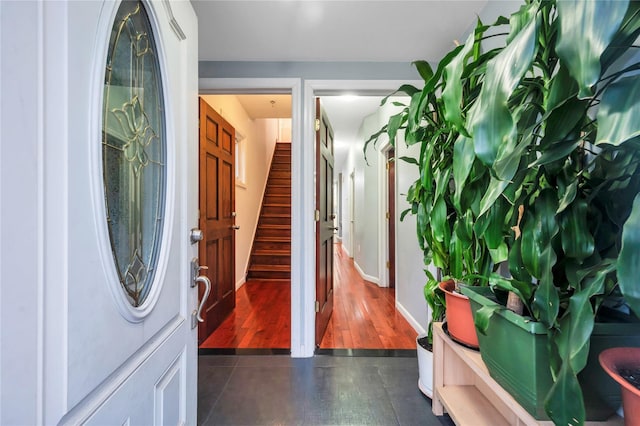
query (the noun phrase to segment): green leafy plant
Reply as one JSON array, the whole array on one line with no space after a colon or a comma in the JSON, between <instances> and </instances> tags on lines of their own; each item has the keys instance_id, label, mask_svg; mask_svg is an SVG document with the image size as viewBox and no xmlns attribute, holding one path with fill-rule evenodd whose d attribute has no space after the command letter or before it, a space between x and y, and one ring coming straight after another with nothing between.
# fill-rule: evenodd
<instances>
[{"instance_id":1,"label":"green leafy plant","mask_svg":"<svg viewBox=\"0 0 640 426\"><path fill-rule=\"evenodd\" d=\"M507 20L502 18L488 27L479 23L464 45L455 48L443 58L435 71L423 61L415 63L426 84L422 89L404 85L399 89L412 100L365 144L365 148L385 132L392 142L401 129L407 145L420 144L419 157L404 159L419 166L420 178L408 189L407 198L417 219L417 238L425 254L425 264L434 263L446 275L482 283L488 275L492 287L514 292L521 300L530 318L547 326L553 385L546 400L545 410L556 424L583 424L585 409L577 375L586 365L590 337L599 308L606 303L623 300L635 313L640 313L640 175L640 76L640 65L633 45L640 33L640 3L625 1L529 0ZM483 52L488 33L505 35L498 47ZM492 312L485 311L475 317L479 330L484 329ZM508 275L493 272L502 261L508 266Z\"/></svg>"},{"instance_id":2,"label":"green leafy plant","mask_svg":"<svg viewBox=\"0 0 640 426\"><path fill-rule=\"evenodd\" d=\"M499 239L507 246L510 277L492 274L491 285L518 294L532 318L548 326L554 385L546 399L546 413L558 424L582 424L585 410L577 375L586 365L590 337L599 306L621 293L635 313L640 312L639 298L640 198L639 102L640 78L634 74L640 67L638 61L623 63L640 31L640 5L624 1L549 1L529 1L510 20L510 30L505 47L487 66L482 88L463 125L472 138L475 156L490 170L491 180L480 202L480 220L486 217L489 224L483 238ZM478 313L475 321L482 332L492 314L489 310ZM491 217L490 210L500 204L501 214Z\"/></svg>"}]
</instances>

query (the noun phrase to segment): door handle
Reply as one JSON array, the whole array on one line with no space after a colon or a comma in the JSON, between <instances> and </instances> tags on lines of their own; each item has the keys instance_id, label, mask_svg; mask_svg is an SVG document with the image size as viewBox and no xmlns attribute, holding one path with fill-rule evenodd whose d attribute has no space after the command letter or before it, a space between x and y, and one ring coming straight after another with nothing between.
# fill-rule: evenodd
<instances>
[{"instance_id":1,"label":"door handle","mask_svg":"<svg viewBox=\"0 0 640 426\"><path fill-rule=\"evenodd\" d=\"M205 322L201 315L204 305L208 298L211 290L211 283L208 277L201 275L195 278L195 283L203 283L205 286L205 290L203 295L200 301L200 303L196 312L196 318L198 322Z\"/></svg>"},{"instance_id":2,"label":"door handle","mask_svg":"<svg viewBox=\"0 0 640 426\"><path fill-rule=\"evenodd\" d=\"M190 240L191 244L194 244L198 242L203 240L204 236L202 231L201 230L196 228L192 228L190 234Z\"/></svg>"},{"instance_id":3,"label":"door handle","mask_svg":"<svg viewBox=\"0 0 640 426\"><path fill-rule=\"evenodd\" d=\"M201 270L207 270L208 266L200 266L198 258L194 257L191 262L191 288L196 287L200 283L205 284L205 290L199 304L198 309L193 311L191 317L191 328L195 330L198 322L205 322L201 315L202 311L211 291L211 283L208 277L199 274Z\"/></svg>"},{"instance_id":4,"label":"door handle","mask_svg":"<svg viewBox=\"0 0 640 426\"><path fill-rule=\"evenodd\" d=\"M240 228L240 226L238 225L234 225L230 227L234 230L239 230Z\"/></svg>"}]
</instances>

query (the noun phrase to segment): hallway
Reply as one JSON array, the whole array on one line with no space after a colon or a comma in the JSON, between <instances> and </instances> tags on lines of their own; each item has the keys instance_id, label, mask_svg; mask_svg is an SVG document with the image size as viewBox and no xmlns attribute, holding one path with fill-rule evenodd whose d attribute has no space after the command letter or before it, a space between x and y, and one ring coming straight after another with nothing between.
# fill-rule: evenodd
<instances>
[{"instance_id":1,"label":"hallway","mask_svg":"<svg viewBox=\"0 0 640 426\"><path fill-rule=\"evenodd\" d=\"M334 310L320 347L322 349L415 349L415 339L417 334L395 307L395 289L381 288L375 284L362 279L354 266L353 260L347 257L340 244L334 244L335 281L334 286ZM290 281L249 280L236 292L236 309L199 347L202 349L289 349L291 329L290 298Z\"/></svg>"}]
</instances>

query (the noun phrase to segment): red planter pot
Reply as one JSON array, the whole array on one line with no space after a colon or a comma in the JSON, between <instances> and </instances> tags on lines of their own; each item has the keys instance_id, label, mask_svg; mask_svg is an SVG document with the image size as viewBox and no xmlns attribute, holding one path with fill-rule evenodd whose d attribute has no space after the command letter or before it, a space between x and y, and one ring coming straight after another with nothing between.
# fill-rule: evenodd
<instances>
[{"instance_id":1,"label":"red planter pot","mask_svg":"<svg viewBox=\"0 0 640 426\"><path fill-rule=\"evenodd\" d=\"M617 347L604 350L599 356L599 361L604 370L617 382L621 385L621 391L624 414L624 422L625 426L640 425L640 390L626 380L619 372L620 369L640 369L640 348L632 347Z\"/></svg>"},{"instance_id":2,"label":"red planter pot","mask_svg":"<svg viewBox=\"0 0 640 426\"><path fill-rule=\"evenodd\" d=\"M449 335L456 341L470 347L477 349L479 346L470 303L469 298L462 294L455 292L455 282L451 280L439 282L439 288L445 293L446 309L445 313L448 331Z\"/></svg>"}]
</instances>

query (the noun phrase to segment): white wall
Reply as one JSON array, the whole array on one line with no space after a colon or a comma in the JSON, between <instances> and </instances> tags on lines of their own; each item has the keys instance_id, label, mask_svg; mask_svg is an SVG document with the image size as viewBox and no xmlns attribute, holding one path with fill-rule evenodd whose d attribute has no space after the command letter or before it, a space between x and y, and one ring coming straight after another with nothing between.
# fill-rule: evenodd
<instances>
[{"instance_id":1,"label":"white wall","mask_svg":"<svg viewBox=\"0 0 640 426\"><path fill-rule=\"evenodd\" d=\"M353 244L352 256L357 267L364 278L377 283L381 280L381 269L384 259L380 259L379 240L379 228L387 226L381 215L380 205L384 200L386 182L383 170L384 155L379 150L389 141L385 136L381 136L374 149L371 145L367 152L368 166L364 159L363 150L364 142L387 122L389 117L397 112L398 108L389 104L363 120L360 128L358 141L351 146L342 170L337 170L335 174L342 173L344 178L342 201L342 209L343 247L348 248ZM426 281L423 263L423 256L417 242L415 217L408 214L403 222L399 221L400 213L409 206L406 200L406 191L418 176L417 166L401 161L396 162L396 306L419 334L427 329L428 314L427 306L423 296L423 287ZM416 155L420 151L417 145L408 150L400 135L396 144L396 157ZM355 229L353 235L349 232L351 193L350 188L350 175L354 171L354 215Z\"/></svg>"},{"instance_id":2,"label":"white wall","mask_svg":"<svg viewBox=\"0 0 640 426\"><path fill-rule=\"evenodd\" d=\"M234 127L236 134L240 133L243 137L245 160L245 178L244 183L236 183L235 203L236 213L236 225L241 226L236 235L236 289L244 283L247 271L253 241L260 212L262 199L276 141L279 136L279 124L277 119L251 119L240 103L235 95L203 95L204 100Z\"/></svg>"},{"instance_id":3,"label":"white wall","mask_svg":"<svg viewBox=\"0 0 640 426\"><path fill-rule=\"evenodd\" d=\"M401 213L411 206L406 200L407 190L419 176L417 166L400 160L396 164L396 237L397 241L396 264L396 305L413 327L420 333L425 332L430 318L427 305L423 295L423 288L426 282L426 276L424 272L423 253L419 247L416 232L416 219L414 215L408 213L402 222L399 218ZM415 157L419 155L420 148L418 144L407 147L401 135L396 146L396 159L404 156ZM429 268L435 276L435 267L431 266Z\"/></svg>"}]
</instances>

